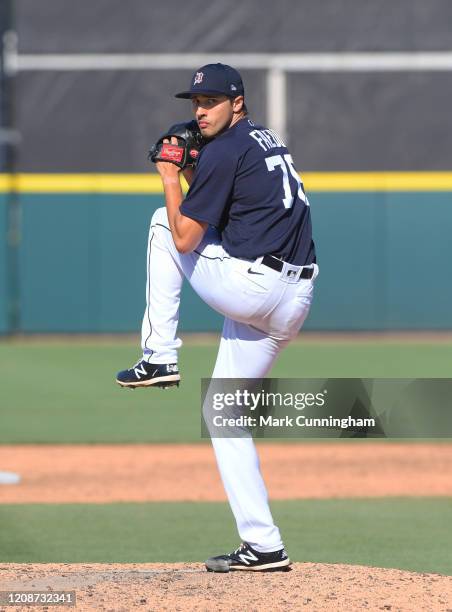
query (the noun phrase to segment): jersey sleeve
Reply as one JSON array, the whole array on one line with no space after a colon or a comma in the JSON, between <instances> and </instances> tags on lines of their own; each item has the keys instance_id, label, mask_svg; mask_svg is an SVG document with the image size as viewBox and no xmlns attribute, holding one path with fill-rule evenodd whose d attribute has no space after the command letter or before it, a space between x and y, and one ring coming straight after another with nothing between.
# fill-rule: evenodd
<instances>
[{"instance_id":1,"label":"jersey sleeve","mask_svg":"<svg viewBox=\"0 0 452 612\"><path fill-rule=\"evenodd\" d=\"M219 227L226 211L230 204L237 163L235 157L222 148L216 147L211 143L201 153L191 186L180 208L182 214L198 221L206 222L214 226Z\"/></svg>"}]
</instances>

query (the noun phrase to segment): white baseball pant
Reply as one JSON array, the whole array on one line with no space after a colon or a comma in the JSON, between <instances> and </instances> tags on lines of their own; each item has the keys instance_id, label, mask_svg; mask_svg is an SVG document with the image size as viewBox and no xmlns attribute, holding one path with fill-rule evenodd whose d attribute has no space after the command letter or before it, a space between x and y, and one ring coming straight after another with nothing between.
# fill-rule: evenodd
<instances>
[{"instance_id":1,"label":"white baseball pant","mask_svg":"<svg viewBox=\"0 0 452 612\"><path fill-rule=\"evenodd\" d=\"M177 336L181 287L185 276L195 291L206 303L225 317L213 378L261 378L266 376L280 351L297 334L308 314L313 296L314 281L319 271L316 263L312 279L298 279L299 268L286 263L280 273L261 264L261 257L254 262L232 257L223 248L216 230L209 228L199 246L192 253L180 254L174 245L165 208L158 208L152 218L149 233L147 260L146 306L142 326L142 340L143 358L150 363L177 363L177 349L183 344ZM266 488L261 474L255 445L250 437L240 438L211 438L219 470L241 539L260 552L278 551L283 545L280 533L271 516Z\"/></svg>"}]
</instances>

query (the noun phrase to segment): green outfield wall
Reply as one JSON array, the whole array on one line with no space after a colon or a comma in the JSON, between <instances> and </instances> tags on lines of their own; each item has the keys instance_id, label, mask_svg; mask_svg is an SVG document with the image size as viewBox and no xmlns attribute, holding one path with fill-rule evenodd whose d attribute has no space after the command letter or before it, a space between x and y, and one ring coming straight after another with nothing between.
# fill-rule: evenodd
<instances>
[{"instance_id":1,"label":"green outfield wall","mask_svg":"<svg viewBox=\"0 0 452 612\"><path fill-rule=\"evenodd\" d=\"M10 300L8 282L8 260L7 211L8 213L5 194L0 194L0 333L3 334L8 331L9 322L8 321L8 306Z\"/></svg>"},{"instance_id":2,"label":"green outfield wall","mask_svg":"<svg viewBox=\"0 0 452 612\"><path fill-rule=\"evenodd\" d=\"M120 193L90 192L86 184L83 192L31 192L24 190L16 195L16 203L12 205L7 193L0 194L0 234L2 238L0 269L0 333L9 333L15 321L16 332L135 332L140 328L145 296L145 256L149 221L154 210L163 204L162 193ZM452 259L452 191L379 191L333 190L329 189L310 193L314 232L320 268L314 303L306 329L322 330L452 329L452 277L450 270ZM184 289L181 311L181 331L204 331L219 330L222 318L205 306L188 285ZM20 223L20 234L13 240L8 230L8 220L11 206L16 206Z\"/></svg>"}]
</instances>

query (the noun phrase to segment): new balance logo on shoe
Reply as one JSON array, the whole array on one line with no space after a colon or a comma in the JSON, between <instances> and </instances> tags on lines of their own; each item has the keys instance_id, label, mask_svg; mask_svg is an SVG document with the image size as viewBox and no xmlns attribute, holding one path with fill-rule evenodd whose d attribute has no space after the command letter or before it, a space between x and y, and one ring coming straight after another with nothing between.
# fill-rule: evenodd
<instances>
[{"instance_id":1,"label":"new balance logo on shoe","mask_svg":"<svg viewBox=\"0 0 452 612\"><path fill-rule=\"evenodd\" d=\"M148 375L147 374L147 372L144 368L142 364L138 369L138 367L134 368L134 372L137 378L137 379L141 379L141 378L140 374L144 376Z\"/></svg>"},{"instance_id":2,"label":"new balance logo on shoe","mask_svg":"<svg viewBox=\"0 0 452 612\"><path fill-rule=\"evenodd\" d=\"M244 564L250 565L250 561L258 561L258 557L251 552L252 551L247 551L247 553L245 554L239 554L238 556Z\"/></svg>"}]
</instances>

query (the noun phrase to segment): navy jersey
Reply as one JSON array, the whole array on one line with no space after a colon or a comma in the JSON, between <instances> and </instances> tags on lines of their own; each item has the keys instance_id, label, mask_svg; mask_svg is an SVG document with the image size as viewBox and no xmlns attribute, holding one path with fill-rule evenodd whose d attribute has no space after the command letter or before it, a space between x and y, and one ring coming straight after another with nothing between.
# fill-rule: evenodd
<instances>
[{"instance_id":1,"label":"navy jersey","mask_svg":"<svg viewBox=\"0 0 452 612\"><path fill-rule=\"evenodd\" d=\"M312 235L309 203L304 193L303 186L294 166L292 158L284 143L276 133L261 126L256 126L252 121L245 117L205 146L201 151L192 184L180 209L182 214L193 219L209 223L219 229L225 251L237 258L254 259L269 253L295 265L309 265L315 261L315 250Z\"/></svg>"}]
</instances>

